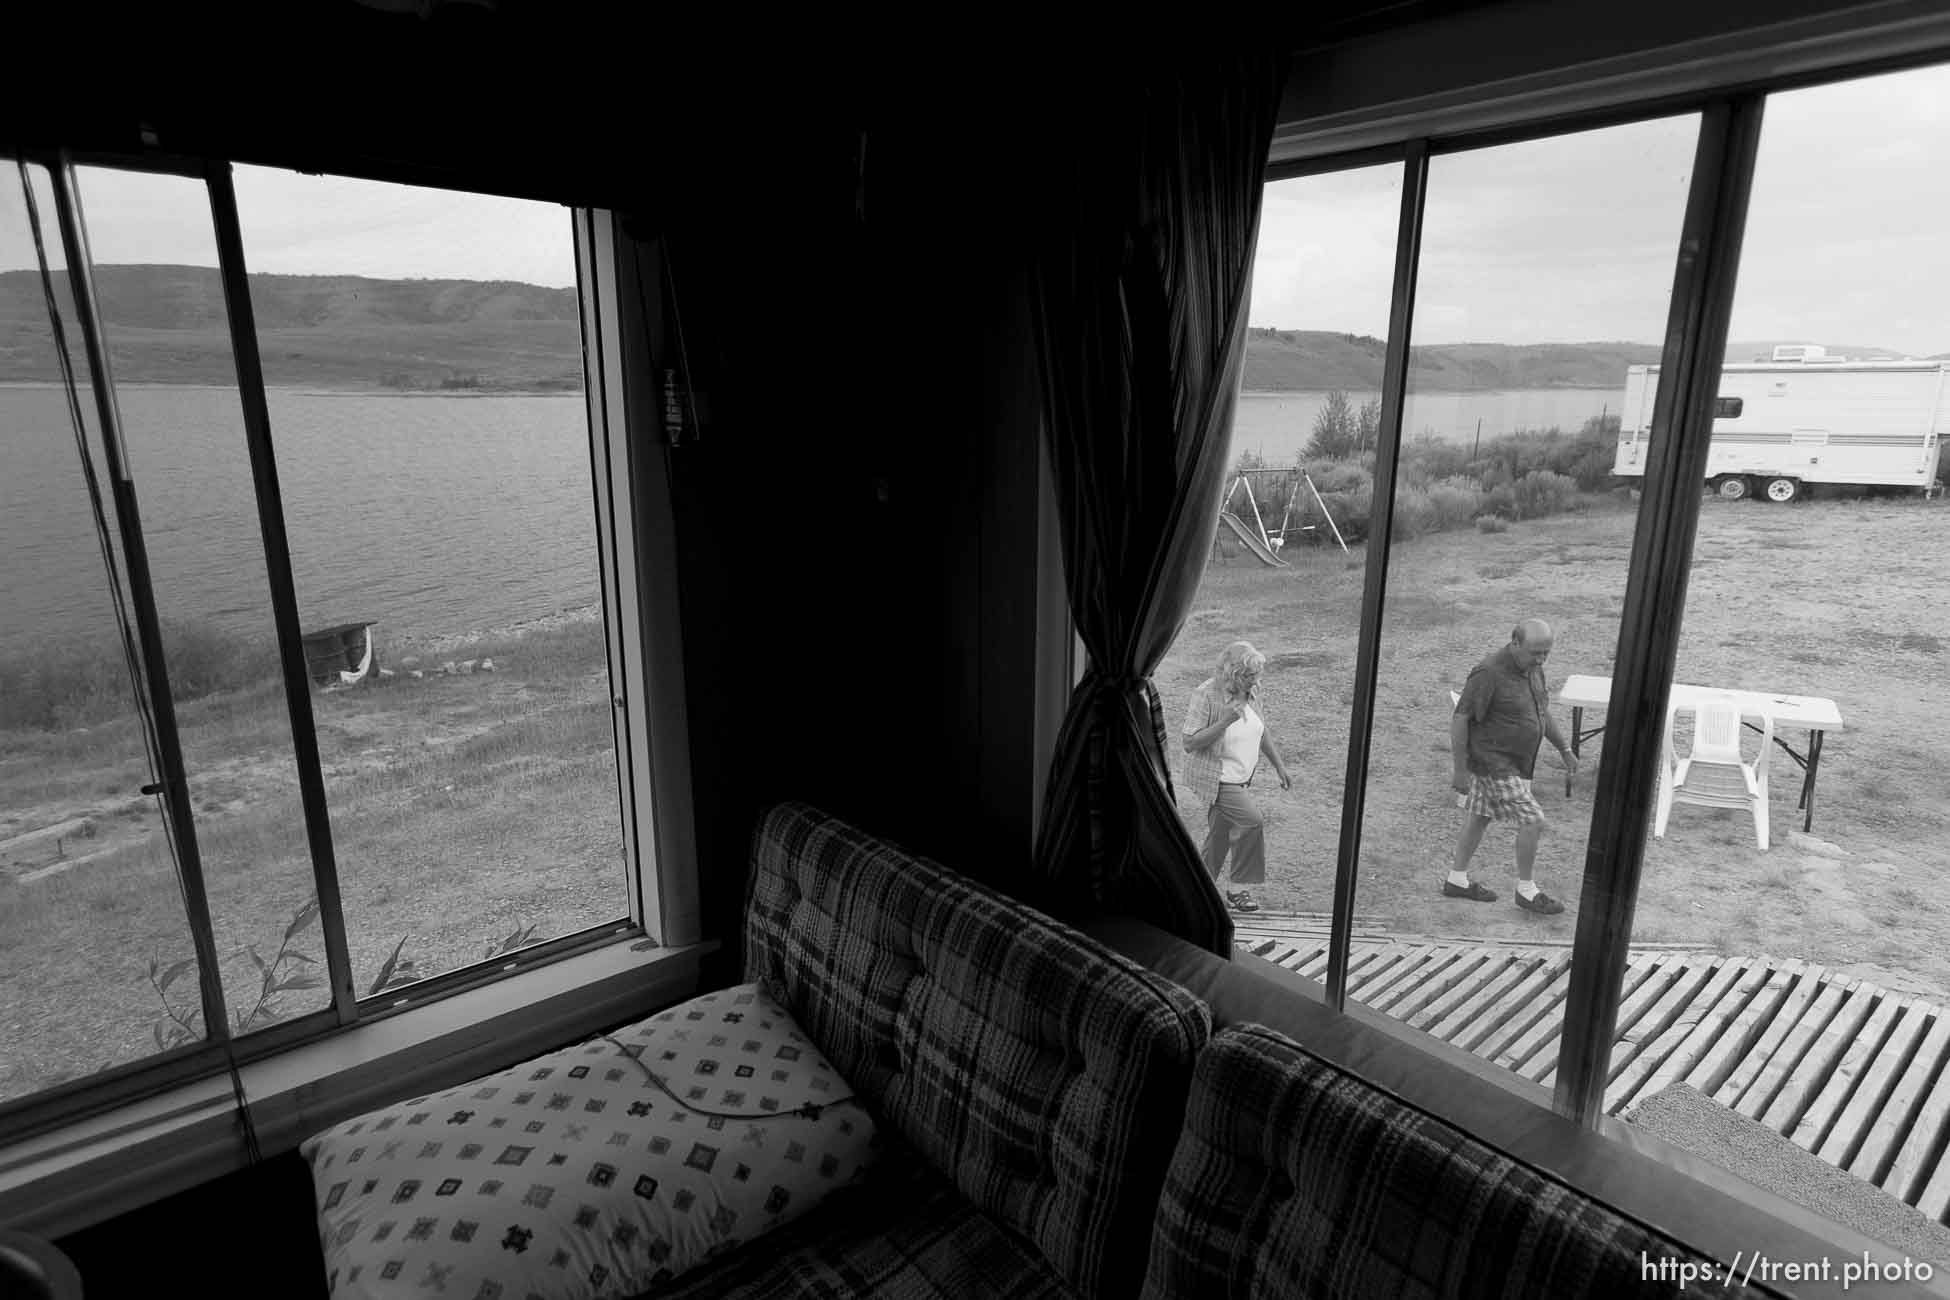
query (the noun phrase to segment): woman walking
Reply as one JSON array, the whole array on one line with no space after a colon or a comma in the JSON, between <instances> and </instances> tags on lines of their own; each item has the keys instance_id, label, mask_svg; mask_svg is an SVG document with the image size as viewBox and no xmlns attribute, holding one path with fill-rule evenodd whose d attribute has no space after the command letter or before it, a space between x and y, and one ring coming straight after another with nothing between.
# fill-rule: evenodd
<instances>
[{"instance_id":1,"label":"woman walking","mask_svg":"<svg viewBox=\"0 0 1950 1300\"><path fill-rule=\"evenodd\" d=\"M1262 754L1272 763L1282 789L1291 789L1291 779L1257 704L1258 683L1266 658L1248 642L1236 641L1224 648L1213 674L1193 691L1183 729L1185 782L1207 808L1208 830L1202 849L1204 865L1215 881L1220 880L1230 853L1232 889L1224 892L1229 907L1243 913L1259 910L1252 888L1265 880L1263 819L1248 790Z\"/></svg>"}]
</instances>

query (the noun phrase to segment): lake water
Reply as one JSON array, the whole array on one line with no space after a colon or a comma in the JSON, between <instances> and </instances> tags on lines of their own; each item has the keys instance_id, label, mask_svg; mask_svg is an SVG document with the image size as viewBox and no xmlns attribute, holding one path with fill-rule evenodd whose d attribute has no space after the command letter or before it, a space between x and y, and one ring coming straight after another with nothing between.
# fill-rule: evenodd
<instances>
[{"instance_id":1,"label":"lake water","mask_svg":"<svg viewBox=\"0 0 1950 1300\"><path fill-rule=\"evenodd\" d=\"M386 638L438 636L496 627L595 602L600 595L583 400L579 395L462 396L325 393L273 389L269 403L302 624L309 628L353 619L379 621ZM237 394L220 388L122 386L118 395L162 616L266 636L271 630L268 587ZM68 636L107 637L113 627L100 556L61 389L0 385L0 655ZM1614 390L1554 390L1410 394L1405 427L1460 441L1474 436L1479 418L1485 438L1520 427L1577 427L1621 398ZM1292 464L1327 399L1326 393L1243 394L1238 406L1234 451L1258 450L1273 464Z\"/></svg>"},{"instance_id":2,"label":"lake water","mask_svg":"<svg viewBox=\"0 0 1950 1300\"><path fill-rule=\"evenodd\" d=\"M1619 410L1623 395L1623 380L1616 389L1558 389L1461 392L1412 392L1408 394L1403 425L1405 439L1428 431L1445 440L1466 443L1476 437L1479 426L1483 440L1520 429L1547 429L1554 426L1574 434L1589 417ZM1327 392L1242 393L1235 417L1233 455L1256 450L1273 466L1292 465L1311 435L1314 420L1327 403ZM1349 394L1355 406L1379 394Z\"/></svg>"},{"instance_id":3,"label":"lake water","mask_svg":"<svg viewBox=\"0 0 1950 1300\"><path fill-rule=\"evenodd\" d=\"M268 398L302 625L312 627L350 620L377 620L390 638L442 635L496 627L595 602L600 593L584 401L580 395L406 396L272 390ZM238 395L218 388L122 386L118 397L161 615L253 634L271 632L268 585ZM101 557L62 389L0 385L0 655L66 636L110 636L113 626Z\"/></svg>"}]
</instances>

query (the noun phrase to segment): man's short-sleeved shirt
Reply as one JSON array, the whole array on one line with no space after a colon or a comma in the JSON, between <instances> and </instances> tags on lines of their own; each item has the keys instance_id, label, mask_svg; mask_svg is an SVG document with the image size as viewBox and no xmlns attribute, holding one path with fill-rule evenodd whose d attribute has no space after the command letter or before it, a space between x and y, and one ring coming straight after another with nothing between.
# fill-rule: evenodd
<instances>
[{"instance_id":1,"label":"man's short-sleeved shirt","mask_svg":"<svg viewBox=\"0 0 1950 1300\"><path fill-rule=\"evenodd\" d=\"M1529 780L1533 775L1535 759L1544 734L1544 724L1549 706L1548 687L1540 666L1527 671L1519 666L1508 644L1487 657L1471 670L1455 710L1468 718L1467 764L1469 772L1490 777L1516 775Z\"/></svg>"}]
</instances>

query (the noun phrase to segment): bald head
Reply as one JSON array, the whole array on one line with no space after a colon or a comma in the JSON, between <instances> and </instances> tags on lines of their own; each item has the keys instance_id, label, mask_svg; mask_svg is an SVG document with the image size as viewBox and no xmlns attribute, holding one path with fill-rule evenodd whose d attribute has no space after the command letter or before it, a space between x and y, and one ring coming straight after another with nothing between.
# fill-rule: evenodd
<instances>
[{"instance_id":1,"label":"bald head","mask_svg":"<svg viewBox=\"0 0 1950 1300\"><path fill-rule=\"evenodd\" d=\"M1554 637L1550 625L1542 619L1525 619L1512 630L1511 651L1521 667L1527 670L1540 665L1548 658L1554 643Z\"/></svg>"}]
</instances>

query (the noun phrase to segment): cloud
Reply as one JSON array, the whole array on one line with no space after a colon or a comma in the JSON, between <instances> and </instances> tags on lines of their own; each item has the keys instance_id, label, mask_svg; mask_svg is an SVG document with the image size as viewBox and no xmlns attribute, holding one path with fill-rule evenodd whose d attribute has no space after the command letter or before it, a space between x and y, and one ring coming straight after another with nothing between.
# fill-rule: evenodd
<instances>
[{"instance_id":1,"label":"cloud","mask_svg":"<svg viewBox=\"0 0 1950 1300\"><path fill-rule=\"evenodd\" d=\"M1950 203L1950 67L1938 67L1777 94L1768 99L1731 326L1733 338L1828 341L1926 354L1950 350L1950 243L1940 233ZM1661 340L1698 127L1694 114L1433 157L1415 313L1415 343ZM1401 169L1392 165L1269 184L1254 284L1254 325L1385 333Z\"/></svg>"},{"instance_id":2,"label":"cloud","mask_svg":"<svg viewBox=\"0 0 1950 1300\"><path fill-rule=\"evenodd\" d=\"M562 288L576 284L571 217L566 207L514 199L239 166L233 172L246 264L252 272L397 278L511 280ZM91 254L97 263L159 263L216 266L218 253L204 184L198 179L84 167L77 174ZM0 189L0 270L34 265L32 245L25 231L17 182ZM45 233L58 239L44 187L38 187Z\"/></svg>"}]
</instances>

